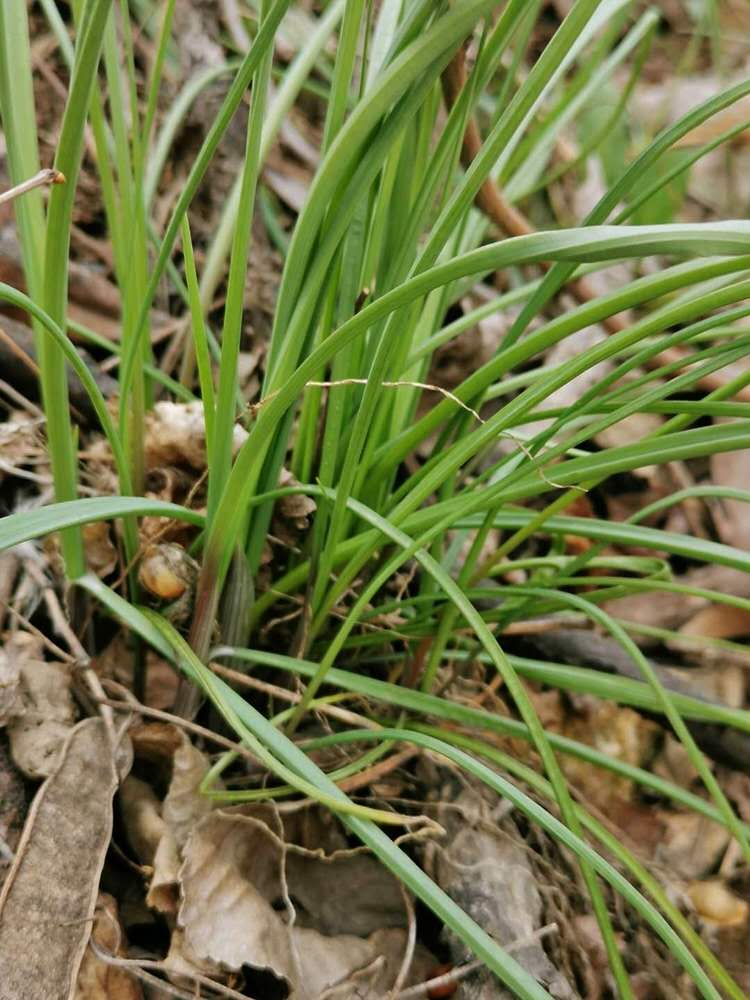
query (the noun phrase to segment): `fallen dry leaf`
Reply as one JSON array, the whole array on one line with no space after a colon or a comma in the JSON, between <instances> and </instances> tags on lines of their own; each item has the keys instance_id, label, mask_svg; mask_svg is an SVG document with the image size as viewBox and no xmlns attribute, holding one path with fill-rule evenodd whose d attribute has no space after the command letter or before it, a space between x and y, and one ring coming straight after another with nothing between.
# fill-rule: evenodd
<instances>
[{"instance_id":1,"label":"fallen dry leaf","mask_svg":"<svg viewBox=\"0 0 750 1000\"><path fill-rule=\"evenodd\" d=\"M78 724L68 735L55 770L39 790L30 809L16 857L0 898L0 980L3 1000L70 1000L74 993L76 979L90 933L101 871L112 830L112 800L118 778L106 728L101 719L87 719Z\"/></svg>"},{"instance_id":2,"label":"fallen dry leaf","mask_svg":"<svg viewBox=\"0 0 750 1000\"><path fill-rule=\"evenodd\" d=\"M181 862L180 852L196 823L213 808L213 801L200 793L199 787L209 767L208 759L195 747L181 730L169 723L149 723L132 726L130 732L135 757L153 782L153 786L133 776L128 777L123 783L119 798L121 814L130 844L141 863L152 868L146 902L149 907L165 914L176 914L179 901L178 873ZM161 802L153 788L166 786L168 791Z\"/></svg>"},{"instance_id":3,"label":"fallen dry leaf","mask_svg":"<svg viewBox=\"0 0 750 1000\"><path fill-rule=\"evenodd\" d=\"M680 631L682 635L691 635L722 639L728 639L750 635L750 612L744 609L722 604L712 604L698 612L681 626Z\"/></svg>"},{"instance_id":4,"label":"fallen dry leaf","mask_svg":"<svg viewBox=\"0 0 750 1000\"><path fill-rule=\"evenodd\" d=\"M178 875L180 860L174 835L161 815L162 804L149 784L130 774L123 782L119 794L120 813L129 843L141 863L151 867L152 871L146 901L146 905L164 914L176 914L178 905Z\"/></svg>"},{"instance_id":5,"label":"fallen dry leaf","mask_svg":"<svg viewBox=\"0 0 750 1000\"><path fill-rule=\"evenodd\" d=\"M152 775L157 767L159 772L157 777L160 781L163 774L168 774L171 778L173 756L182 745L185 736L178 727L169 722L149 722L147 723L136 723L129 728L129 735L133 745L135 759L143 760L149 767Z\"/></svg>"},{"instance_id":6,"label":"fallen dry leaf","mask_svg":"<svg viewBox=\"0 0 750 1000\"><path fill-rule=\"evenodd\" d=\"M161 804L150 785L131 774L124 779L121 785L118 797L121 817L130 844L142 864L152 864L160 841L165 833L166 825L161 816Z\"/></svg>"},{"instance_id":7,"label":"fallen dry leaf","mask_svg":"<svg viewBox=\"0 0 750 1000\"><path fill-rule=\"evenodd\" d=\"M397 881L367 853L346 851L327 856L283 841L264 821L243 811L215 810L197 825L184 848L184 862L180 872L182 900L177 923L184 933L182 958L199 966L240 970L244 966L268 970L288 983L293 1000L312 1000L329 988L348 981L354 973L368 968L383 952L381 936L389 931L402 949L405 943L403 899Z\"/></svg>"},{"instance_id":8,"label":"fallen dry leaf","mask_svg":"<svg viewBox=\"0 0 750 1000\"><path fill-rule=\"evenodd\" d=\"M649 413L632 413L603 430L594 438L599 448L614 448L631 444L658 432L663 422L663 418L657 414ZM649 466L633 470L634 474L650 480L654 475L659 466Z\"/></svg>"},{"instance_id":9,"label":"fallen dry leaf","mask_svg":"<svg viewBox=\"0 0 750 1000\"><path fill-rule=\"evenodd\" d=\"M691 130L674 144L674 148L691 147L700 146L716 139L727 130L746 123L750 120L750 97L745 96L723 110L712 116L700 125ZM748 134L747 129L737 136L735 141L748 141ZM731 0L724 0L724 4L731 3Z\"/></svg>"},{"instance_id":10,"label":"fallen dry leaf","mask_svg":"<svg viewBox=\"0 0 750 1000\"><path fill-rule=\"evenodd\" d=\"M0 553L0 630L4 627L8 604L13 594L17 576L22 561L21 552L21 546Z\"/></svg>"},{"instance_id":11,"label":"fallen dry leaf","mask_svg":"<svg viewBox=\"0 0 750 1000\"><path fill-rule=\"evenodd\" d=\"M173 705L179 678L174 666L150 649L145 652L146 662L146 689L144 702L147 706L162 710L169 709ZM124 631L119 631L103 651L94 658L93 664L97 672L101 677L113 679L132 690L134 667L134 650Z\"/></svg>"},{"instance_id":12,"label":"fallen dry leaf","mask_svg":"<svg viewBox=\"0 0 750 1000\"><path fill-rule=\"evenodd\" d=\"M636 88L630 106L631 113L645 131L656 131L691 111L698 105L744 79L744 72L740 70L725 77L711 72L681 75L679 86L673 86L673 78L666 78L659 86L643 80ZM734 140L731 175L727 165L727 150L723 145L697 161L691 169L687 178L689 194L702 208L720 214L731 213L733 200L746 201L748 190L747 172L744 168L747 151L747 130ZM749 117L747 97L707 121L682 139L681 145L692 146L703 142L716 135L712 128L722 131L739 124L743 118ZM732 0L722 0L716 10L724 8ZM690 221L683 212L682 221Z\"/></svg>"},{"instance_id":13,"label":"fallen dry leaf","mask_svg":"<svg viewBox=\"0 0 750 1000\"><path fill-rule=\"evenodd\" d=\"M669 629L676 629L700 610L709 606L711 602L703 597L682 593L660 593L657 601L651 593L639 593L607 602L604 608L611 614L626 621ZM750 574L729 567L709 564L692 569L675 578L675 582L692 587L712 590L745 598L750 597Z\"/></svg>"},{"instance_id":14,"label":"fallen dry leaf","mask_svg":"<svg viewBox=\"0 0 750 1000\"><path fill-rule=\"evenodd\" d=\"M209 769L209 762L206 756L192 744L182 732L182 742L173 755L172 779L162 806L162 817L172 833L179 848L182 849L198 821L213 809L213 803L210 798L201 794L199 788Z\"/></svg>"},{"instance_id":15,"label":"fallen dry leaf","mask_svg":"<svg viewBox=\"0 0 750 1000\"><path fill-rule=\"evenodd\" d=\"M84 955L78 975L74 996L74 1000L143 1000L143 994L137 979L124 969L110 964L100 959L90 947ZM113 896L100 892L97 902L93 928L91 936L102 951L122 957L126 954L122 947L117 904Z\"/></svg>"}]
</instances>

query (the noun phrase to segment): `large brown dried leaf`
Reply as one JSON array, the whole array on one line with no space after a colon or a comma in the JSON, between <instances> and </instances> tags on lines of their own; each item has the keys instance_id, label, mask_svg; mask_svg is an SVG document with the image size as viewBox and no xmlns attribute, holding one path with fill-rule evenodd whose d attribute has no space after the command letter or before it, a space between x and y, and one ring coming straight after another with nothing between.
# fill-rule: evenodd
<instances>
[{"instance_id":1,"label":"large brown dried leaf","mask_svg":"<svg viewBox=\"0 0 750 1000\"><path fill-rule=\"evenodd\" d=\"M101 719L87 719L73 728L62 750L57 768L40 789L30 811L16 858L0 898L0 978L3 1000L69 1000L72 994L90 931L101 871L112 831L112 799L118 780L106 727Z\"/></svg>"},{"instance_id":2,"label":"large brown dried leaf","mask_svg":"<svg viewBox=\"0 0 750 1000\"><path fill-rule=\"evenodd\" d=\"M373 858L360 852L339 852L329 857L286 843L256 816L216 810L196 827L184 849L185 860L180 873L182 898L178 922L184 933L183 955L196 963L238 970L244 965L269 971L288 982L294 1000L310 1000L373 962L379 956L376 934L387 928L400 930L405 920L403 903L398 884Z\"/></svg>"}]
</instances>

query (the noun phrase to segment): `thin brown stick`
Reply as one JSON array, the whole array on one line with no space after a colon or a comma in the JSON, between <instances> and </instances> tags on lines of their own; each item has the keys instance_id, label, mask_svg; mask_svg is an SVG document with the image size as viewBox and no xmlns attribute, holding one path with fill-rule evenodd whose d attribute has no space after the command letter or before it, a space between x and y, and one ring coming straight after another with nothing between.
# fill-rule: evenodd
<instances>
[{"instance_id":1,"label":"thin brown stick","mask_svg":"<svg viewBox=\"0 0 750 1000\"><path fill-rule=\"evenodd\" d=\"M92 937L89 942L89 946L97 959L106 964L124 969L146 982L181 1000L194 1000L200 993L189 994L145 971L149 969L168 975L174 971L163 962L150 960L121 958L102 949ZM196 972L185 970L181 968L179 974L195 981L197 991L201 986L232 1000L248 1000L247 995L238 992Z\"/></svg>"},{"instance_id":2,"label":"thin brown stick","mask_svg":"<svg viewBox=\"0 0 750 1000\"><path fill-rule=\"evenodd\" d=\"M349 792L355 791L390 773L422 752L414 746L397 752L360 772L347 778L337 781L337 785L342 791Z\"/></svg>"},{"instance_id":3,"label":"thin brown stick","mask_svg":"<svg viewBox=\"0 0 750 1000\"><path fill-rule=\"evenodd\" d=\"M90 665L90 659L85 649L68 622L56 592L47 580L43 572L32 560L27 565L27 570L41 588L54 631L65 640L76 662L80 666L81 674L94 701L99 701L105 696L99 677ZM112 709L100 703L99 710L108 734L113 753L118 743Z\"/></svg>"},{"instance_id":4,"label":"thin brown stick","mask_svg":"<svg viewBox=\"0 0 750 1000\"><path fill-rule=\"evenodd\" d=\"M0 391L5 394L8 398L18 406L25 410L35 418L41 418L42 422L45 419L43 411L34 403L26 397L11 385L4 380L0 378Z\"/></svg>"},{"instance_id":5,"label":"thin brown stick","mask_svg":"<svg viewBox=\"0 0 750 1000\"><path fill-rule=\"evenodd\" d=\"M40 171L32 177L8 189L0 194L0 205L11 201L34 189L48 185L65 183L65 176L59 171L53 168L48 168Z\"/></svg>"},{"instance_id":6,"label":"thin brown stick","mask_svg":"<svg viewBox=\"0 0 750 1000\"><path fill-rule=\"evenodd\" d=\"M106 697L98 699L100 704L107 705L116 710L129 711L135 714L172 724L215 744L257 763L257 758L246 748L240 744L234 742L209 729L164 711L151 708L129 698L120 700ZM111 682L105 680L104 685L109 686Z\"/></svg>"},{"instance_id":7,"label":"thin brown stick","mask_svg":"<svg viewBox=\"0 0 750 1000\"><path fill-rule=\"evenodd\" d=\"M536 232L535 227L518 208L508 203L494 179L487 176L475 198L475 204L493 223L510 236L523 236ZM465 49L460 48L443 74L442 81L444 97L448 109L452 108L467 80ZM462 146L461 157L463 165L468 168L481 150L482 140L475 118L471 116L467 124ZM585 277L569 283L569 288L580 303L587 303L597 298L597 294ZM602 325L611 333L620 332L628 326L621 316L611 316L602 320ZM548 270L551 264L543 262L541 266Z\"/></svg>"},{"instance_id":8,"label":"thin brown stick","mask_svg":"<svg viewBox=\"0 0 750 1000\"><path fill-rule=\"evenodd\" d=\"M303 696L284 688L255 678L212 661L209 666L212 671L238 685L255 689L284 701L297 704ZM323 704L316 706L316 710L348 724L363 728L377 729L381 728L378 724L358 714L336 706Z\"/></svg>"},{"instance_id":9,"label":"thin brown stick","mask_svg":"<svg viewBox=\"0 0 750 1000\"><path fill-rule=\"evenodd\" d=\"M7 611L23 625L25 629L39 638L45 647L57 657L63 661L71 664L77 662L75 657L65 651L50 639L27 618L13 606L6 601L0 600L0 606L4 607Z\"/></svg>"},{"instance_id":10,"label":"thin brown stick","mask_svg":"<svg viewBox=\"0 0 750 1000\"><path fill-rule=\"evenodd\" d=\"M401 891L406 911L408 924L407 937L404 956L394 984L389 994L389 998L395 997L403 988L413 961L416 945L416 933L417 929L415 908L413 898L404 885L400 884Z\"/></svg>"},{"instance_id":11,"label":"thin brown stick","mask_svg":"<svg viewBox=\"0 0 750 1000\"><path fill-rule=\"evenodd\" d=\"M522 236L536 232L535 227L519 209L507 202L501 190L492 177L487 177L475 198L475 204L497 227L510 236ZM467 80L465 50L460 49L442 75L443 94L448 109L452 108ZM472 115L468 121L462 146L461 159L464 166L468 168L482 148L482 139L475 119ZM674 347L644 362L644 366L651 370L673 362L689 365L691 357L690 352L678 347ZM580 278L570 282L567 286L579 303L585 304L598 298L597 292L586 278ZM720 370L701 377L696 384L709 392L722 388L732 376ZM609 333L616 334L628 328L628 322L619 314L603 318L600 323ZM734 398L741 401L750 401L750 387L744 387L735 393ZM541 266L547 271L551 265L542 261Z\"/></svg>"}]
</instances>

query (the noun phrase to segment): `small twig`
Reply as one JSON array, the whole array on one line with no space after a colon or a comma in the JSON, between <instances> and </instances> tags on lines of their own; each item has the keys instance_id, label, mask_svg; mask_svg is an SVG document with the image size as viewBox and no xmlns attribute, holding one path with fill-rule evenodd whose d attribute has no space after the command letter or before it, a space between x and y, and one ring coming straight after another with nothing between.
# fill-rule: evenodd
<instances>
[{"instance_id":1,"label":"small twig","mask_svg":"<svg viewBox=\"0 0 750 1000\"><path fill-rule=\"evenodd\" d=\"M0 604L30 632L40 639L47 649L64 662L71 663L77 662L75 657L65 651L51 640L27 618L13 606L6 601L0 600Z\"/></svg>"},{"instance_id":2,"label":"small twig","mask_svg":"<svg viewBox=\"0 0 750 1000\"><path fill-rule=\"evenodd\" d=\"M53 168L48 168L40 171L32 177L16 185L0 194L0 205L11 201L34 189L48 185L65 183L65 176L59 171Z\"/></svg>"},{"instance_id":3,"label":"small twig","mask_svg":"<svg viewBox=\"0 0 750 1000\"><path fill-rule=\"evenodd\" d=\"M358 773L337 782L339 788L348 793L366 786L390 773L417 755L421 752L418 748L412 747L397 752Z\"/></svg>"},{"instance_id":4,"label":"small twig","mask_svg":"<svg viewBox=\"0 0 750 1000\"><path fill-rule=\"evenodd\" d=\"M404 957L395 981L389 995L389 1000L393 1000L403 988L413 961L416 944L416 914L413 900L411 895L404 885L400 883L399 885L404 902L408 923L407 938Z\"/></svg>"},{"instance_id":5,"label":"small twig","mask_svg":"<svg viewBox=\"0 0 750 1000\"><path fill-rule=\"evenodd\" d=\"M167 712L145 706L131 696L121 700L105 697L98 700L102 704L107 705L114 709L131 711L135 714L173 724L195 735L199 736L241 756L246 757L257 764L257 759L249 750L240 744L234 742L207 728L179 717ZM108 687L113 686L124 690L122 686L115 682L105 679L104 684Z\"/></svg>"},{"instance_id":6,"label":"small twig","mask_svg":"<svg viewBox=\"0 0 750 1000\"><path fill-rule=\"evenodd\" d=\"M0 380L0 390L11 400L17 405L29 412L33 417L38 418L42 423L46 419L42 410L35 404L24 396L4 380Z\"/></svg>"},{"instance_id":7,"label":"small twig","mask_svg":"<svg viewBox=\"0 0 750 1000\"><path fill-rule=\"evenodd\" d=\"M407 380L399 381L384 381L380 383L381 387L389 388L410 387L439 393L469 413L480 423L485 423L477 411L466 404L453 393L442 387L433 384ZM311 380L305 383L304 388L332 388L356 385L368 385L368 378L346 378L332 381L323 381ZM265 405L281 392L280 388L269 394L248 408L253 416Z\"/></svg>"},{"instance_id":8,"label":"small twig","mask_svg":"<svg viewBox=\"0 0 750 1000\"><path fill-rule=\"evenodd\" d=\"M199 993L191 995L145 971L149 969L168 975L174 974L175 970L168 967L164 962L141 959L127 959L116 956L102 949L92 937L89 941L89 945L96 958L108 965L123 968L142 980L155 986L167 993L182 1000L194 1000ZM197 972L190 971L180 968L179 974L193 980L198 988L202 986L215 992L221 996L232 998L232 1000L248 1000L248 996L223 985Z\"/></svg>"},{"instance_id":9,"label":"small twig","mask_svg":"<svg viewBox=\"0 0 750 1000\"><path fill-rule=\"evenodd\" d=\"M356 985L358 981L365 981L371 979L385 967L385 956L381 954L375 957L340 980L336 981L322 992L316 996L315 1000L330 1000L334 996L341 996L342 988L347 988L350 996L362 996L361 989Z\"/></svg>"},{"instance_id":10,"label":"small twig","mask_svg":"<svg viewBox=\"0 0 750 1000\"><path fill-rule=\"evenodd\" d=\"M239 685L252 688L284 701L297 704L301 700L302 696L285 688L265 682L212 661L209 666L212 671ZM367 718L358 714L334 705L323 704L316 706L316 710L348 724L363 728L377 729L381 728L378 724Z\"/></svg>"},{"instance_id":11,"label":"small twig","mask_svg":"<svg viewBox=\"0 0 750 1000\"><path fill-rule=\"evenodd\" d=\"M590 624L588 618L582 614L574 614L562 620L558 617L548 617L512 622L505 626L502 631L502 635L506 636L517 635L536 635L558 630L562 627L586 629Z\"/></svg>"},{"instance_id":12,"label":"small twig","mask_svg":"<svg viewBox=\"0 0 750 1000\"><path fill-rule=\"evenodd\" d=\"M90 657L68 622L54 588L50 585L41 569L35 563L29 562L26 569L40 586L55 632L64 638L74 658L75 663L79 665L84 680L95 702L101 702L105 695L99 676L90 665ZM102 702L100 712L109 737L113 754L119 742L115 727L113 710Z\"/></svg>"}]
</instances>

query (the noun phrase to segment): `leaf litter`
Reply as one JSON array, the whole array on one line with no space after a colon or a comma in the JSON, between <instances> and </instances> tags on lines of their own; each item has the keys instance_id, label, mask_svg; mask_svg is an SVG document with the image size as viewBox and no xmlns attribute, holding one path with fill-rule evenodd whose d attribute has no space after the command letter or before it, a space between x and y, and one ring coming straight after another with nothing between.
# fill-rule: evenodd
<instances>
[{"instance_id":1,"label":"leaf litter","mask_svg":"<svg viewBox=\"0 0 750 1000\"><path fill-rule=\"evenodd\" d=\"M16 859L0 903L0 968L16 945L30 956L23 973L40 993L17 993L24 998L74 996L81 1000L135 1000L144 994L127 967L110 964L84 945L91 931L98 952L162 962L174 982L193 995L205 973L232 989L251 990L261 970L294 999L387 997L399 977L403 992L447 967L451 994L466 1000L494 1000L507 995L481 967L453 982L449 972L466 969L468 956L454 937L419 926L418 943L409 945L415 918L395 881L364 852L352 849L339 825L309 805L294 812L268 805L218 806L199 791L213 761L204 742L167 723L130 721L135 770L118 776L100 719L77 720L81 706L71 695L72 665L18 652L9 639L0 662L0 725L7 727L0 743L0 835ZM421 790L444 797L435 811L448 836L422 853L441 885L501 943L524 945L516 955L556 997L605 996L606 963L589 914L583 912L568 860L525 828L519 819L474 789L447 790L438 769ZM600 771L567 765L580 798L603 811L640 854L658 867L667 885L739 968L747 966L747 888L728 859L728 835L716 823L644 797L632 782L602 781ZM573 736L694 790L695 777L675 742L639 713L588 697L570 697L529 685L550 730ZM145 439L149 495L202 507L206 498L200 482L206 463L205 429L201 404L160 401L149 416ZM662 594L612 601L609 610L632 622L680 629L683 636L743 637L750 631L738 611L700 599ZM38 417L28 410L10 410L0 430L4 490L48 475ZM303 116L274 151L265 181L295 213L306 194L312 172L300 149L318 139L318 125ZM182 78L225 58L213 4L179 1L176 15ZM120 297L89 261L71 272L72 316L112 340L119 335ZM682 995L682 982L658 974L673 971L636 924L623 921L617 937L636 968L637 997ZM260 383L265 347L254 340L272 310L278 266L262 243L251 259L251 282L261 276L263 308L247 308L244 361L252 392ZM499 321L447 348L434 381L453 385L490 356L507 328ZM200 227L211 231L241 156L244 135L238 125L201 190ZM729 704L745 704L743 667L708 661L706 653L673 646L706 667L704 695ZM174 554L181 565L192 536L176 524L152 517L143 524L140 575L152 555ZM225 88L220 82L192 110L167 175L179 186L192 144L206 131ZM303 543L316 503L300 494L279 503L273 527L283 549ZM105 580L123 571L119 536L101 524L86 529L88 566ZM746 575L712 566L680 570L679 581L748 597ZM94 663L101 678L130 683L135 653L117 632ZM111 458L102 442L89 435L85 443L85 481L94 492L115 492ZM707 504L718 538L745 545L748 520L742 504ZM146 706L166 709L173 703L175 673L150 651ZM109 895L100 888L116 882L114 854L126 867L141 907L151 910L150 939L143 947L129 894ZM715 157L695 179L691 195L700 212L723 190ZM420 758L369 791L400 797L419 786ZM745 486L745 459L733 454L712 461L712 481ZM290 61L311 26L304 10L279 38L280 55ZM26 612L40 599L15 555L2 555L0 583L23 576ZM191 586L179 573L165 585L161 570L151 596L169 602ZM22 842L15 842L30 783L42 780ZM577 351L605 336L597 327L568 342ZM585 388L583 380L549 402L569 406ZM635 491L665 491L645 469ZM48 901L41 944L36 924L39 897ZM505 715L509 707L496 689L486 702ZM675 675L698 688L703 681L692 667ZM159 191L158 215L169 208L170 189ZM629 437L642 436L659 418L647 425L628 425ZM684 7L676 0L664 9L676 22ZM463 700L467 691L448 684L445 695ZM246 428L238 421L234 448L246 438ZM63 900L59 891L67 876L75 883ZM654 86L653 97L663 111L665 93ZM700 80L697 89L718 88L716 79ZM521 759L533 759L518 742L512 747ZM82 224L97 211L90 206L77 217ZM721 17L739 17L734 0ZM567 355L552 352L545 363L559 363ZM119 779L114 822L110 802ZM144 995L163 995L152 981ZM603 433L596 444L618 444ZM121 726L130 713L117 710Z\"/></svg>"}]
</instances>

